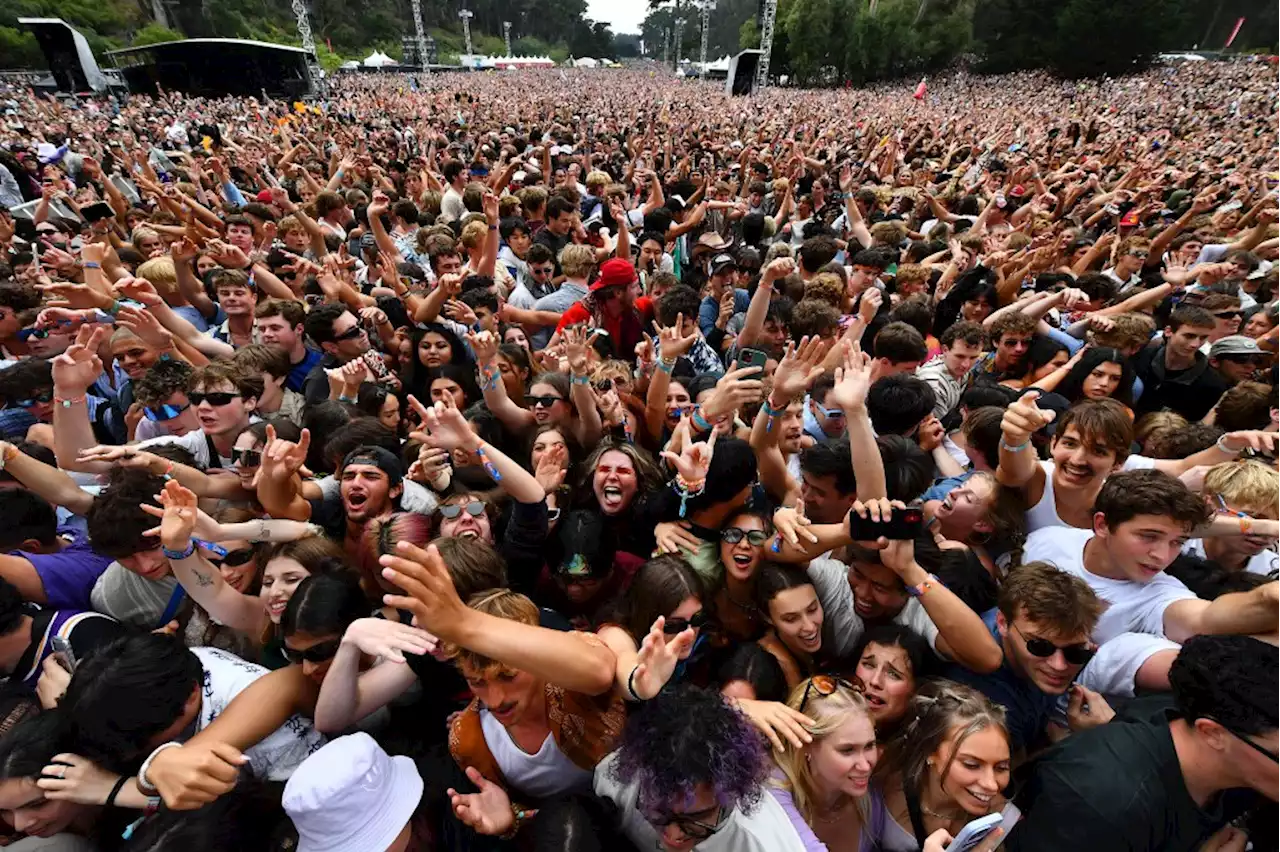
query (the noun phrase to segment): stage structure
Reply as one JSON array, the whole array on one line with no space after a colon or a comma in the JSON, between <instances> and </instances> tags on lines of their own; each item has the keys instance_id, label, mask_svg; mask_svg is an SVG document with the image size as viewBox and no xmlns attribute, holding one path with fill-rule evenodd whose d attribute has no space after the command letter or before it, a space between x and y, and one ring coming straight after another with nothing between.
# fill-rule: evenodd
<instances>
[{"instance_id":1,"label":"stage structure","mask_svg":"<svg viewBox=\"0 0 1280 852\"><path fill-rule=\"evenodd\" d=\"M300 99L315 95L314 53L302 48L249 40L227 39L188 39L114 51L107 54L121 71L132 92L156 93L157 87L199 96L260 96L263 90L273 97Z\"/></svg>"}]
</instances>

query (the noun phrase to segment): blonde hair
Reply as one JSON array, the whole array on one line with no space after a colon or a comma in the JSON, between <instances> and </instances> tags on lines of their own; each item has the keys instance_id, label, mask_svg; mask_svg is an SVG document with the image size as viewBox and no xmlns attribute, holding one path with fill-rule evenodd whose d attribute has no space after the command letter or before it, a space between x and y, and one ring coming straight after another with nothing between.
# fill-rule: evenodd
<instances>
[{"instance_id":1,"label":"blonde hair","mask_svg":"<svg viewBox=\"0 0 1280 852\"><path fill-rule=\"evenodd\" d=\"M528 597L505 588L499 588L476 593L468 601L468 606L472 609L488 615L533 626L539 625L539 609ZM510 667L496 660L448 642L444 647L444 653L460 670L464 668L484 676L500 672L511 671Z\"/></svg>"},{"instance_id":2,"label":"blonde hair","mask_svg":"<svg viewBox=\"0 0 1280 852\"><path fill-rule=\"evenodd\" d=\"M483 222L476 222L468 223L462 230L460 240L463 246L470 250L474 250L482 245L487 236L487 225Z\"/></svg>"},{"instance_id":3,"label":"blonde hair","mask_svg":"<svg viewBox=\"0 0 1280 852\"><path fill-rule=\"evenodd\" d=\"M140 265L137 269L137 277L145 279L153 285L162 297L172 296L176 294L178 289L177 280L177 275L173 260L167 256L163 256L150 259Z\"/></svg>"},{"instance_id":4,"label":"blonde hair","mask_svg":"<svg viewBox=\"0 0 1280 852\"><path fill-rule=\"evenodd\" d=\"M1159 411L1149 413L1139 418L1135 425L1134 432L1134 441L1146 449L1148 442L1167 433L1178 431L1189 427L1189 422L1183 415L1170 411Z\"/></svg>"},{"instance_id":5,"label":"blonde hair","mask_svg":"<svg viewBox=\"0 0 1280 852\"><path fill-rule=\"evenodd\" d=\"M605 172L597 170L593 170L587 174L584 184L590 190L596 187L607 187L611 182L610 176ZM593 194L599 195L599 192L593 192Z\"/></svg>"},{"instance_id":6,"label":"blonde hair","mask_svg":"<svg viewBox=\"0 0 1280 852\"><path fill-rule=\"evenodd\" d=\"M1205 474L1202 493L1216 505L1218 496L1233 509L1257 516L1275 511L1277 504L1280 500L1280 473L1257 460L1248 459L1225 462L1214 466Z\"/></svg>"},{"instance_id":7,"label":"blonde hair","mask_svg":"<svg viewBox=\"0 0 1280 852\"><path fill-rule=\"evenodd\" d=\"M790 748L774 754L775 761L786 780L772 782L776 787L790 791L796 807L806 823L812 823L815 815L815 803L818 793L809 760L811 750L851 719L860 717L867 719L868 725L874 731L864 696L835 680L835 691L826 696L810 686L815 678L809 678L800 682L791 692L786 703L791 709L802 712L816 723L807 729L814 737L811 743L800 749ZM806 693L810 700L805 704Z\"/></svg>"},{"instance_id":8,"label":"blonde hair","mask_svg":"<svg viewBox=\"0 0 1280 852\"><path fill-rule=\"evenodd\" d=\"M566 246L560 253L559 260L563 274L570 278L584 278L588 276L595 264L595 256L594 249L587 245L570 244Z\"/></svg>"}]
</instances>

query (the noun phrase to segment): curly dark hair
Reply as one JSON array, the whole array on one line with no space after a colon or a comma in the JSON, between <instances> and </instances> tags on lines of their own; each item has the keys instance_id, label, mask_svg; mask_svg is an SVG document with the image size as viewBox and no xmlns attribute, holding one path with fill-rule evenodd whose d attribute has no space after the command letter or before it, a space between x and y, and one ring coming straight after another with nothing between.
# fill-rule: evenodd
<instances>
[{"instance_id":1,"label":"curly dark hair","mask_svg":"<svg viewBox=\"0 0 1280 852\"><path fill-rule=\"evenodd\" d=\"M690 799L699 785L709 785L721 807L749 810L759 801L773 764L764 740L743 715L729 706L718 693L692 685L672 684L632 714L624 728L615 765L611 769L612 777L621 784L639 783L639 800L650 808L661 808Z\"/></svg>"},{"instance_id":2,"label":"curly dark hair","mask_svg":"<svg viewBox=\"0 0 1280 852\"><path fill-rule=\"evenodd\" d=\"M1189 723L1208 716L1238 734L1257 735L1276 730L1278 721L1275 697L1277 689L1277 650L1275 646L1247 636L1204 635L1193 637L1186 642L1170 668L1169 679L1175 702L1181 714Z\"/></svg>"}]
</instances>

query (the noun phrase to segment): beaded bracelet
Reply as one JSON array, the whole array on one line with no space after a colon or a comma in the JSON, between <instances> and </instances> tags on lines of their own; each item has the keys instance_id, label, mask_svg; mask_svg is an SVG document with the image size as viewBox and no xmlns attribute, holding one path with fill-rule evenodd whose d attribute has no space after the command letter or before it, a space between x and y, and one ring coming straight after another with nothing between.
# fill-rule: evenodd
<instances>
[{"instance_id":1,"label":"beaded bracelet","mask_svg":"<svg viewBox=\"0 0 1280 852\"><path fill-rule=\"evenodd\" d=\"M80 396L65 398L55 396L54 402L64 408L69 408L73 405L79 403L85 403L87 398L83 395Z\"/></svg>"},{"instance_id":2,"label":"beaded bracelet","mask_svg":"<svg viewBox=\"0 0 1280 852\"><path fill-rule=\"evenodd\" d=\"M706 483L705 479L692 483L687 481L681 476L677 475L676 479L673 486L681 498L680 505L680 517L685 518L687 510L686 503L689 498L699 496L704 492Z\"/></svg>"},{"instance_id":3,"label":"beaded bracelet","mask_svg":"<svg viewBox=\"0 0 1280 852\"><path fill-rule=\"evenodd\" d=\"M672 359L668 361L664 359L659 359L657 363L657 368L668 375L672 374L676 364L676 360Z\"/></svg>"}]
</instances>

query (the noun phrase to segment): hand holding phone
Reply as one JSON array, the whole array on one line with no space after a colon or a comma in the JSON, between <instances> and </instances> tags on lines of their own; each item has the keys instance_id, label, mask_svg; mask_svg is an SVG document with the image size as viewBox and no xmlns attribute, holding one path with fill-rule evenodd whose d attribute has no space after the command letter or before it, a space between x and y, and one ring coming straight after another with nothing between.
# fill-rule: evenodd
<instances>
[{"instance_id":1,"label":"hand holding phone","mask_svg":"<svg viewBox=\"0 0 1280 852\"><path fill-rule=\"evenodd\" d=\"M847 516L850 535L853 540L873 542L881 538L891 541L914 539L924 522L922 509L918 507L907 507L899 502L881 499L864 502L857 501Z\"/></svg>"}]
</instances>

